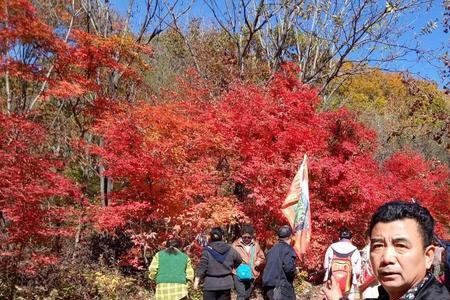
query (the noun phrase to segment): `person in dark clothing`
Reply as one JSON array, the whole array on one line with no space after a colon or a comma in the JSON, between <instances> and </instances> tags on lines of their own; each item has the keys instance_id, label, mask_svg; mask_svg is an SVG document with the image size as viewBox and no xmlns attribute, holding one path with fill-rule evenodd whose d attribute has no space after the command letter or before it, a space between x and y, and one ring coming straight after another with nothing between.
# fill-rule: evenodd
<instances>
[{"instance_id":1,"label":"person in dark clothing","mask_svg":"<svg viewBox=\"0 0 450 300\"><path fill-rule=\"evenodd\" d=\"M373 300L442 300L446 300L450 299L450 297L445 287L440 283L436 279L430 271L422 282L418 285L411 289L408 293L404 294L401 298L391 298L386 290L385 290L381 284L378 289L379 293L379 297ZM325 294L327 300L347 300L349 298L337 295L338 294L341 293L339 289L339 285L333 276L330 281L326 285L327 292ZM333 294L338 296L331 295Z\"/></svg>"},{"instance_id":2,"label":"person in dark clothing","mask_svg":"<svg viewBox=\"0 0 450 300\"><path fill-rule=\"evenodd\" d=\"M278 243L271 248L268 253L266 259L266 265L263 272L262 282L266 299L273 300L296 300L293 282L297 270L295 264L297 256L290 243L291 242L292 232L291 228L287 225L284 226L280 227L277 234L279 239Z\"/></svg>"},{"instance_id":3,"label":"person in dark clothing","mask_svg":"<svg viewBox=\"0 0 450 300\"><path fill-rule=\"evenodd\" d=\"M450 295L445 287L436 280L431 271L435 248L432 242L434 230L434 221L428 210L416 203L411 203L400 201L393 201L382 205L373 215L369 226L370 242L370 258L374 273L381 285L378 300L450 300ZM342 295L334 277L326 283L322 290L328 300L346 300Z\"/></svg>"},{"instance_id":4,"label":"person in dark clothing","mask_svg":"<svg viewBox=\"0 0 450 300\"><path fill-rule=\"evenodd\" d=\"M223 232L221 228L217 227L211 229L210 238L210 242L203 250L199 265L196 270L194 285L194 289L198 289L199 283L202 278L204 280L203 289L203 300L227 300L231 299L231 290L234 285L232 273L232 270L241 264L242 259L238 252L228 244L222 241L223 237Z\"/></svg>"}]
</instances>

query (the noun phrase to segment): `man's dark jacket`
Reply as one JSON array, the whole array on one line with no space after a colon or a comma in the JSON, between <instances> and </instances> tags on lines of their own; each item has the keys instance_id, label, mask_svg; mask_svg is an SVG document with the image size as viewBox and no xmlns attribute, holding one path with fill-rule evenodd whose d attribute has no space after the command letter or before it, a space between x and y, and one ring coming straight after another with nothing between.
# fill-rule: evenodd
<instances>
[{"instance_id":1,"label":"man's dark jacket","mask_svg":"<svg viewBox=\"0 0 450 300\"><path fill-rule=\"evenodd\" d=\"M242 259L238 252L229 245L222 241L215 241L217 242L212 242L204 248L199 264L196 270L196 277L204 279L203 290L210 291L227 290L233 288L234 284L232 274L232 270L238 266L242 261Z\"/></svg>"},{"instance_id":2,"label":"man's dark jacket","mask_svg":"<svg viewBox=\"0 0 450 300\"><path fill-rule=\"evenodd\" d=\"M280 287L284 296L284 299L295 299L295 294L292 283L296 272L295 261L297 257L292 247L287 243L280 240L277 244L270 249L267 255L266 264L263 274L262 281L263 286L266 290L273 288Z\"/></svg>"},{"instance_id":3,"label":"man's dark jacket","mask_svg":"<svg viewBox=\"0 0 450 300\"><path fill-rule=\"evenodd\" d=\"M434 276L431 276L430 278L418 292L413 300L450 300L450 295L446 288L442 284L438 282ZM382 287L379 289L380 293L378 300L389 300L389 297L386 291Z\"/></svg>"}]
</instances>

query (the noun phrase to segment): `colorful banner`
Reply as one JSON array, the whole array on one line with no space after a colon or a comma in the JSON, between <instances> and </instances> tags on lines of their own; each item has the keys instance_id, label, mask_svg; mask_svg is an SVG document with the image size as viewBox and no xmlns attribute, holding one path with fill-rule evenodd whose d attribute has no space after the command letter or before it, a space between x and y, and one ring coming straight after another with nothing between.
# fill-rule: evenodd
<instances>
[{"instance_id":1,"label":"colorful banner","mask_svg":"<svg viewBox=\"0 0 450 300\"><path fill-rule=\"evenodd\" d=\"M309 194L308 179L307 156L305 153L303 161L292 182L288 193L281 208L282 212L288 221L293 230L294 236L294 248L298 256L301 257L306 251L310 241L311 231L311 222L310 207Z\"/></svg>"}]
</instances>

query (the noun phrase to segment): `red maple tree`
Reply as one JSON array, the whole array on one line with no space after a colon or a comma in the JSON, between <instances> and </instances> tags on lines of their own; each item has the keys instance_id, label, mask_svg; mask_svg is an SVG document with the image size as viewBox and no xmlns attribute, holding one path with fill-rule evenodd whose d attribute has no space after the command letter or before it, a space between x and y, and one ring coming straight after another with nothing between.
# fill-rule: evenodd
<instances>
[{"instance_id":1,"label":"red maple tree","mask_svg":"<svg viewBox=\"0 0 450 300\"><path fill-rule=\"evenodd\" d=\"M1 234L0 260L4 269L13 272L32 272L43 264L55 263L57 259L53 250L59 246L54 243L56 237L69 236L73 234L72 227L73 205L75 199L79 199L79 193L74 183L60 174L63 168L63 164L48 154L43 143L46 138L46 133L40 126L21 117L9 116L2 113L0 117L0 175L2 179L0 183L0 212Z\"/></svg>"},{"instance_id":2,"label":"red maple tree","mask_svg":"<svg viewBox=\"0 0 450 300\"><path fill-rule=\"evenodd\" d=\"M208 226L250 221L256 226L258 235L267 247L273 239L273 228L285 222L279 209L291 181L304 153L310 156L310 184L313 237L310 251L303 260L310 268L317 268L329 243L336 238L340 228L349 226L355 233L355 240L361 247L364 242L364 235L371 213L383 202L394 199L409 199L415 195L444 221L447 215L441 212L448 210L448 189L443 182L448 178L448 170L441 165L433 169L422 158L414 156L416 161L410 164L400 158L411 154L397 154L380 166L373 158L377 145L375 133L358 122L353 114L345 110L322 112L318 109L319 99L314 89L300 83L289 70L279 74L266 86L237 83L227 92L212 102L202 86L185 84L184 89L192 89L190 93L172 94L179 102L153 106L144 104L123 106L119 115L116 111L102 121L96 132L105 138L105 146L97 150L108 167L108 173L117 181L119 186L113 194L114 204L107 210L105 227L129 226L131 219L136 225L138 220L148 222L145 230L163 231L177 224L182 226L181 234L185 234L187 238ZM159 228L154 225L164 218L168 221ZM423 188L423 191L412 190L412 186Z\"/></svg>"},{"instance_id":3,"label":"red maple tree","mask_svg":"<svg viewBox=\"0 0 450 300\"><path fill-rule=\"evenodd\" d=\"M90 207L93 222L99 230L125 229L132 235L136 246L130 253L137 254L148 242L154 249L174 230L191 242L197 232L214 225L224 225L251 221L256 227L258 236L266 247L272 243L276 226L286 223L279 209L303 155L307 153L310 158L310 193L312 216L312 249L302 260L310 269L320 265L324 251L342 226L354 230L356 243L362 246L366 226L371 213L379 204L392 199L416 199L428 207L440 222L439 231L448 225L449 205L448 168L426 160L414 153L397 153L381 164L373 158L377 145L375 133L356 121L355 115L343 109L323 113L319 108L320 100L315 89L300 82L294 74L299 71L289 65L264 85L237 82L216 98L205 81L191 72L175 89L167 88L152 105L147 101L132 101L116 91L127 87L127 83L139 84L141 72L147 68L141 56L150 54L149 48L138 44L126 36L102 37L68 27L65 35L43 21L29 0L11 0L0 3L0 17L4 25L0 29L1 68L10 87L6 101L8 114L0 114L0 172L5 180L0 186L0 208L2 215L2 256L7 265L22 268L56 261L49 251L40 251L56 237L69 234L73 202L80 198L74 185L60 174L64 167L50 155L45 143L46 134L40 125L27 119L38 104L50 99L69 102L74 116L83 116L83 124L78 120L82 138L87 131L103 140L102 145L87 145L80 140L78 152L96 154L115 184L107 207L99 207L94 198ZM34 97L25 97L13 105L14 88L24 85L36 86ZM21 47L32 47L33 59L25 60L10 54ZM119 87L114 79L120 77L125 84Z\"/></svg>"}]
</instances>

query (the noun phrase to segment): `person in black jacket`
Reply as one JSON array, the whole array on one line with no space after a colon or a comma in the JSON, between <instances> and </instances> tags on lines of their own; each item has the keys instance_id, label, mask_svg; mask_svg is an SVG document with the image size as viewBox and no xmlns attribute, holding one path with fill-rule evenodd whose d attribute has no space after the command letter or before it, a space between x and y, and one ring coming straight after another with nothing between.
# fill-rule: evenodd
<instances>
[{"instance_id":1,"label":"person in black jacket","mask_svg":"<svg viewBox=\"0 0 450 300\"><path fill-rule=\"evenodd\" d=\"M435 248L432 243L434 230L434 221L428 210L416 203L393 201L382 205L373 215L369 226L370 242L370 258L374 273L381 285L378 300L450 300L450 296L446 288L436 280L431 271ZM336 300L347 299L341 295L335 279L331 278L322 290L328 300Z\"/></svg>"},{"instance_id":2,"label":"person in black jacket","mask_svg":"<svg viewBox=\"0 0 450 300\"><path fill-rule=\"evenodd\" d=\"M271 300L296 300L293 284L294 277L297 271L295 263L297 257L295 252L291 245L292 230L288 224L279 228L278 233L279 240L277 244L272 247L267 254L266 265L263 272L262 282L266 299Z\"/></svg>"},{"instance_id":3,"label":"person in black jacket","mask_svg":"<svg viewBox=\"0 0 450 300\"><path fill-rule=\"evenodd\" d=\"M221 228L217 227L211 229L210 236L210 242L203 250L199 265L196 270L194 285L194 289L198 289L199 283L201 279L204 279L203 290L203 300L227 300L231 299L231 290L234 285L232 274L232 270L241 264L242 259L238 252L228 244L222 241L223 237L223 232Z\"/></svg>"}]
</instances>

